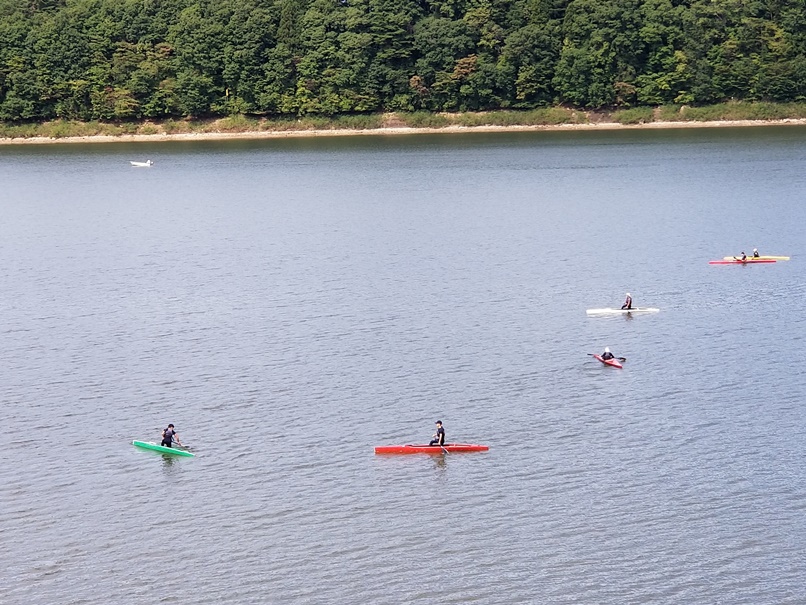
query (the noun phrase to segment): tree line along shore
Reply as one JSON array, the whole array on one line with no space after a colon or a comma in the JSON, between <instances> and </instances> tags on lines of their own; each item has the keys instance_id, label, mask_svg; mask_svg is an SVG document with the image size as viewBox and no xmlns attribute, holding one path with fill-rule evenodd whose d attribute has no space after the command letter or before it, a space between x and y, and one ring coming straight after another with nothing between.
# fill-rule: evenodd
<instances>
[{"instance_id":1,"label":"tree line along shore","mask_svg":"<svg viewBox=\"0 0 806 605\"><path fill-rule=\"evenodd\" d=\"M50 140L125 139L171 138L197 135L215 137L287 135L324 134L432 132L483 129L572 129L630 127L673 127L729 125L736 126L783 124L806 125L806 103L777 104L765 103L730 103L697 108L669 106L608 111L583 111L561 107L521 111L503 111L456 113L401 112L363 115L307 116L296 118L273 118L238 115L220 118L117 122L57 120L39 123L0 123L0 143Z\"/></svg>"},{"instance_id":2,"label":"tree line along shore","mask_svg":"<svg viewBox=\"0 0 806 605\"><path fill-rule=\"evenodd\" d=\"M252 119L278 127L323 120L334 127L355 122L372 124L393 112L409 122L487 121L472 114L494 112L496 120L572 121L592 110L608 109L618 121L646 122L676 110L683 119L698 120L696 110L732 102L767 106L806 102L806 3L800 2L741 0L0 0L0 119L6 129L36 123L56 131L97 123L122 129L178 128L229 117L231 123Z\"/></svg>"}]
</instances>

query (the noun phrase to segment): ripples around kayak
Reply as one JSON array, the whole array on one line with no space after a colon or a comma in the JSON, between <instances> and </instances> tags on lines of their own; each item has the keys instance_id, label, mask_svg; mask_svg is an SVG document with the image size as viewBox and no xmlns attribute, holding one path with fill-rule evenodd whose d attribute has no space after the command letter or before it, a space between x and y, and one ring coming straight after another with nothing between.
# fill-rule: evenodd
<instances>
[{"instance_id":1,"label":"ripples around kayak","mask_svg":"<svg viewBox=\"0 0 806 605\"><path fill-rule=\"evenodd\" d=\"M0 151L4 262L0 264L4 376L0 384L0 420L7 438L0 454L0 603L339 603L670 603L804 603L803 371L803 209L799 206L803 131L754 131L434 137L153 146L50 146ZM450 440L487 443L489 453L375 457L373 445L427 442L440 418ZM132 439L155 440L170 421L197 458L175 458L133 447ZM708 266L707 261L752 246L793 260L766 266ZM662 309L647 316L587 317L585 308L617 306L628 288L637 304ZM587 355L608 347L627 360L622 370L603 366ZM149 156L156 162L149 171L130 170L129 158Z\"/></svg>"}]
</instances>

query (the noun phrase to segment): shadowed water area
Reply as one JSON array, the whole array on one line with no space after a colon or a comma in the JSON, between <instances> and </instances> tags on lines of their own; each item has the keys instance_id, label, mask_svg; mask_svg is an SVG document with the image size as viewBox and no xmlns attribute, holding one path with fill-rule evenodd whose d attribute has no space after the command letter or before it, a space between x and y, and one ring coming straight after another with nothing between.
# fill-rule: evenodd
<instances>
[{"instance_id":1,"label":"shadowed water area","mask_svg":"<svg viewBox=\"0 0 806 605\"><path fill-rule=\"evenodd\" d=\"M806 258L806 129L794 127L691 131L482 134L232 142L0 147L0 327L3 372L0 382L0 604L181 602L199 604L398 603L573 604L669 603L794 604L806 602L803 337ZM449 440L489 444L487 453L376 457L373 445L428 441L438 418L444 422ZM132 439L155 440L170 421L198 457L176 458L131 447ZM792 261L752 266L708 266L708 261L755 247L763 254L792 255ZM586 308L619 306L628 290L637 306L660 307L655 315L587 317ZM607 347L628 359L623 370L603 366L587 355ZM129 160L154 160L152 168L131 168Z\"/></svg>"}]
</instances>

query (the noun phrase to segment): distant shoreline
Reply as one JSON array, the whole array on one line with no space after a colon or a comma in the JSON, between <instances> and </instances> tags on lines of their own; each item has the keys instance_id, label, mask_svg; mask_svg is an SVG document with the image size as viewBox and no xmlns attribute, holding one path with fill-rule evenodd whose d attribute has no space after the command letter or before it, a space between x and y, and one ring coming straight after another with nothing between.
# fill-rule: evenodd
<instances>
[{"instance_id":1,"label":"distant shoreline","mask_svg":"<svg viewBox=\"0 0 806 605\"><path fill-rule=\"evenodd\" d=\"M450 125L442 127L413 127L401 126L358 129L341 128L335 129L263 130L257 131L133 134L48 137L0 137L0 145L18 145L96 143L121 143L144 142L245 140L355 136L384 136L430 134L483 133L494 132L508 133L521 132L608 131L687 129L706 128L734 128L776 126L806 126L806 117L775 120L725 120L703 121L662 121L634 124L624 124L616 122L583 123L546 125L490 125L468 126Z\"/></svg>"}]
</instances>

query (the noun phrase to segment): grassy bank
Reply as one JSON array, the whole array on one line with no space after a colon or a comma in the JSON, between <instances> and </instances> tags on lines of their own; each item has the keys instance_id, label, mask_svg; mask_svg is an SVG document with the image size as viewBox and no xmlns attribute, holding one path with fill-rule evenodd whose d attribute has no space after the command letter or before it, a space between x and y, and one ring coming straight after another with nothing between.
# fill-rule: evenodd
<instances>
[{"instance_id":1,"label":"grassy bank","mask_svg":"<svg viewBox=\"0 0 806 605\"><path fill-rule=\"evenodd\" d=\"M424 112L335 116L331 117L309 116L300 118L278 117L270 118L238 115L216 119L174 120L113 123L58 120L44 123L17 124L0 122L0 137L5 139L86 137L97 136L198 134L207 133L292 132L339 130L372 130L384 128L429 128L497 126L501 127L577 125L609 123L628 125L673 122L765 121L806 118L806 103L777 104L769 103L726 103L705 107L669 106L637 108L609 111L583 111L559 107L521 111L495 111L475 113L439 114Z\"/></svg>"},{"instance_id":2,"label":"grassy bank","mask_svg":"<svg viewBox=\"0 0 806 605\"><path fill-rule=\"evenodd\" d=\"M665 122L762 121L768 121L806 118L806 103L791 103L787 104L765 103L727 103L704 107L672 106L664 106L653 108L639 108L616 111L612 115L612 121L623 124L635 124Z\"/></svg>"}]
</instances>

